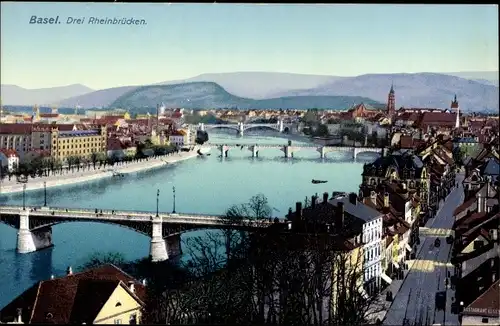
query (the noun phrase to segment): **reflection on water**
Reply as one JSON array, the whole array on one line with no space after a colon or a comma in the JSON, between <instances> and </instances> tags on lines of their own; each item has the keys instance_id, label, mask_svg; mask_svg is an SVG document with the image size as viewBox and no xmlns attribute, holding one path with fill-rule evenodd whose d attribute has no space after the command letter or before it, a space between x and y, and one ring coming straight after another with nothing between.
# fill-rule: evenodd
<instances>
[{"instance_id":1,"label":"reflection on water","mask_svg":"<svg viewBox=\"0 0 500 326\"><path fill-rule=\"evenodd\" d=\"M156 191L160 190L159 211L168 212L172 210L173 202L172 186L176 187L176 207L178 212L221 214L232 205L246 202L254 194L263 193L274 208L275 216L282 217L295 202L315 193L338 191L358 191L363 163L371 160L374 156L360 154L356 162L343 153L328 153L325 159L319 159L319 153L313 150L298 151L293 159L286 159L280 150L266 149L259 153L259 157L253 159L249 150L230 150L228 158L220 159L216 149L211 149L211 156L199 157L153 170L130 174L123 178L110 178L58 188L47 188L48 206L131 210L156 211ZM0 308L37 281L64 274L67 266L72 265L76 269L94 252L120 251L128 259L139 259L149 255L149 238L126 228L100 223L80 223L72 222L53 226L53 248L30 254L20 255L16 253L16 230L0 223L0 276ZM210 142L219 143L286 143L286 139L263 136L253 137L248 134L238 139L222 134L209 133ZM43 205L44 191L26 192L26 205ZM0 204L13 204L22 205L22 194L0 195ZM311 179L328 180L327 184L312 184ZM199 231L184 235L183 239L191 235L203 233Z\"/></svg>"}]
</instances>

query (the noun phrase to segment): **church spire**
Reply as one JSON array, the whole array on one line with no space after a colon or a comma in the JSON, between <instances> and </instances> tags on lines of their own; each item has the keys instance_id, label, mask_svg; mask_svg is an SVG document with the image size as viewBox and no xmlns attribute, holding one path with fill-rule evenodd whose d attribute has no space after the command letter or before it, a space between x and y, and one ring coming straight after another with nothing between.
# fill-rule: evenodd
<instances>
[{"instance_id":1,"label":"church spire","mask_svg":"<svg viewBox=\"0 0 500 326\"><path fill-rule=\"evenodd\" d=\"M391 84L391 88L389 93L392 94L394 94L393 81Z\"/></svg>"}]
</instances>

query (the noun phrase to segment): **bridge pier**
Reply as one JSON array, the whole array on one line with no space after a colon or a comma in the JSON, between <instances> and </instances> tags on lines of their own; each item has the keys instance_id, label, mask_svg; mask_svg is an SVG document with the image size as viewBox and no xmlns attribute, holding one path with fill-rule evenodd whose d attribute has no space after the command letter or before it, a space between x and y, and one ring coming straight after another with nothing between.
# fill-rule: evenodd
<instances>
[{"instance_id":1,"label":"bridge pier","mask_svg":"<svg viewBox=\"0 0 500 326\"><path fill-rule=\"evenodd\" d=\"M228 155L229 147L222 145L223 146L219 146L220 153L220 157L227 157Z\"/></svg>"},{"instance_id":2,"label":"bridge pier","mask_svg":"<svg viewBox=\"0 0 500 326\"><path fill-rule=\"evenodd\" d=\"M34 252L43 249L53 246L52 239L52 230L51 226L44 227L36 230L30 231L29 226L29 210L21 210L19 215L20 221L20 227L17 236L17 251L22 254Z\"/></svg>"},{"instance_id":3,"label":"bridge pier","mask_svg":"<svg viewBox=\"0 0 500 326\"><path fill-rule=\"evenodd\" d=\"M320 147L320 151L321 159L324 159L326 155L326 148L327 147L324 146Z\"/></svg>"},{"instance_id":4,"label":"bridge pier","mask_svg":"<svg viewBox=\"0 0 500 326\"><path fill-rule=\"evenodd\" d=\"M250 146L250 150L252 151L252 157L258 157L258 147L254 145L252 146Z\"/></svg>"},{"instance_id":5,"label":"bridge pier","mask_svg":"<svg viewBox=\"0 0 500 326\"><path fill-rule=\"evenodd\" d=\"M285 157L288 158L293 158L293 150L291 146L285 146L284 149Z\"/></svg>"},{"instance_id":6,"label":"bridge pier","mask_svg":"<svg viewBox=\"0 0 500 326\"><path fill-rule=\"evenodd\" d=\"M244 132L244 123L240 122L239 124L238 122L238 134L239 136L243 136Z\"/></svg>"},{"instance_id":7,"label":"bridge pier","mask_svg":"<svg viewBox=\"0 0 500 326\"><path fill-rule=\"evenodd\" d=\"M165 240L167 248L168 256L172 258L177 256L182 255L181 238L181 234L177 234L167 237Z\"/></svg>"},{"instance_id":8,"label":"bridge pier","mask_svg":"<svg viewBox=\"0 0 500 326\"><path fill-rule=\"evenodd\" d=\"M150 257L153 262L157 262L167 260L169 257L167 249L167 242L163 239L162 224L162 217L160 216L158 217L153 217L152 222L152 236L150 244Z\"/></svg>"}]
</instances>

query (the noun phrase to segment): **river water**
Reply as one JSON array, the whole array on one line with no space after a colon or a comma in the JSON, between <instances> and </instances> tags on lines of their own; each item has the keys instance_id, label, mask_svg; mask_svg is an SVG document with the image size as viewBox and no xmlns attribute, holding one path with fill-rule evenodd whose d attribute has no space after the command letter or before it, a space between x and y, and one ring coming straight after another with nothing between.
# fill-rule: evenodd
<instances>
[{"instance_id":1,"label":"river water","mask_svg":"<svg viewBox=\"0 0 500 326\"><path fill-rule=\"evenodd\" d=\"M159 209L163 212L171 211L173 206L173 185L176 190L176 209L178 213L194 213L223 214L229 206L247 202L251 196L261 193L267 197L275 215L281 217L287 213L289 207L294 207L296 201L303 201L305 197L318 193L337 191L357 191L361 178L362 164L374 159L373 154L360 154L355 162L345 153L328 153L326 159L320 160L320 154L312 148L295 153L293 159L285 159L282 151L275 149L261 149L258 158L252 158L249 149L231 149L227 158L221 159L217 150L212 148L209 156L199 157L159 169L132 174L122 178L110 178L87 183L47 189L48 205L67 207L156 211L156 190L160 189ZM50 278L52 274L62 276L68 266L78 267L94 252L120 251L127 259L133 260L149 256L149 238L131 230L116 226L98 223L78 223L74 222L53 226L53 237L54 247L30 254L16 254L16 230L0 223L0 309L21 293L38 281ZM221 132L210 134L210 143L269 144L285 144L287 140L274 133L266 134L253 134L249 132L243 137ZM43 191L26 192L26 205L43 205L44 198ZM0 195L0 204L22 204L22 194ZM329 180L324 184L312 184L311 179ZM294 140L294 144L302 143Z\"/></svg>"}]
</instances>

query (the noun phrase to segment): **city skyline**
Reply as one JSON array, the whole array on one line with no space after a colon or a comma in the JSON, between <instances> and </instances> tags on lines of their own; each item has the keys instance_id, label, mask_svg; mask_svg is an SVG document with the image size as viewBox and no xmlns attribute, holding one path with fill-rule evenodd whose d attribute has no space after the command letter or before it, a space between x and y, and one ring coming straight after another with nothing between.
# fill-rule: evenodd
<instances>
[{"instance_id":1,"label":"city skyline","mask_svg":"<svg viewBox=\"0 0 500 326\"><path fill-rule=\"evenodd\" d=\"M454 72L469 71L498 71L498 14L496 6L476 5L310 5L165 4L1 3L1 83L30 88L54 87L79 83L95 89L131 85L156 83L168 80L184 79L205 73L216 73L250 71L282 72L319 75L352 76L373 73ZM80 17L99 17L144 19L147 24L137 26L115 25L65 25L67 16ZM40 17L60 17L62 24L50 25L28 24L33 15Z\"/></svg>"}]
</instances>

